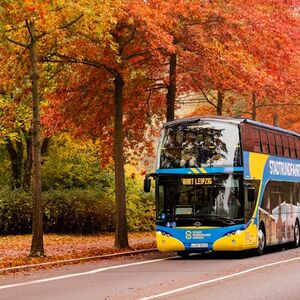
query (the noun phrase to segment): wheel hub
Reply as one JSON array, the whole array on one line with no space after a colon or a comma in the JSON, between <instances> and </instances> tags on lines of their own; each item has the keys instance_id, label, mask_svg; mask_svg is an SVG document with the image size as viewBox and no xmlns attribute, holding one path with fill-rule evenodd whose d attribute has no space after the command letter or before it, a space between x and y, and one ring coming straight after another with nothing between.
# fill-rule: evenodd
<instances>
[{"instance_id":1,"label":"wheel hub","mask_svg":"<svg viewBox=\"0 0 300 300\"><path fill-rule=\"evenodd\" d=\"M298 245L299 245L300 238L299 231L299 227L298 222L295 226L294 234L295 236L295 244Z\"/></svg>"},{"instance_id":2,"label":"wheel hub","mask_svg":"<svg viewBox=\"0 0 300 300\"><path fill-rule=\"evenodd\" d=\"M261 252L263 250L265 246L265 242L264 233L261 229L259 229L258 234L258 247Z\"/></svg>"}]
</instances>

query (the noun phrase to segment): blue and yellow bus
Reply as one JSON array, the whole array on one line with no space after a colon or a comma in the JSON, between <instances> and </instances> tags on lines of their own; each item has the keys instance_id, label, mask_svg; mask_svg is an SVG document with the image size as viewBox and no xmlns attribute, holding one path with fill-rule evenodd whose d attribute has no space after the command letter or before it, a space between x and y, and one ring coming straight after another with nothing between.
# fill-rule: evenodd
<instances>
[{"instance_id":1,"label":"blue and yellow bus","mask_svg":"<svg viewBox=\"0 0 300 300\"><path fill-rule=\"evenodd\" d=\"M254 249L259 254L263 253L266 246L292 242L295 247L299 247L300 233L299 227L300 217L300 134L251 120L225 117L193 117L168 122L164 124L158 148L156 173L147 174L144 184L145 191L150 192L151 177L155 178L156 212L156 230L157 246L160 251L175 251L184 258L193 252L222 251L236 251Z\"/></svg>"}]
</instances>

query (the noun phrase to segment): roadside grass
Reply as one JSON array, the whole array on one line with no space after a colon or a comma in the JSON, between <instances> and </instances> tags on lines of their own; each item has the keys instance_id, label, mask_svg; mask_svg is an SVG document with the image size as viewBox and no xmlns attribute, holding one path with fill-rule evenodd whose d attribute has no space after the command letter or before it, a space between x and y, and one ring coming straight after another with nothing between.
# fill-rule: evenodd
<instances>
[{"instance_id":1,"label":"roadside grass","mask_svg":"<svg viewBox=\"0 0 300 300\"><path fill-rule=\"evenodd\" d=\"M45 234L44 239L45 257L37 258L32 258L28 257L31 244L31 235L20 235L0 236L0 269L5 268L31 264L35 264L45 262L88 257L109 254L118 253L128 251L128 249L114 249L114 234L84 235L67 235ZM132 250L136 250L156 248L154 232L142 232L140 233L129 233L129 244Z\"/></svg>"}]
</instances>

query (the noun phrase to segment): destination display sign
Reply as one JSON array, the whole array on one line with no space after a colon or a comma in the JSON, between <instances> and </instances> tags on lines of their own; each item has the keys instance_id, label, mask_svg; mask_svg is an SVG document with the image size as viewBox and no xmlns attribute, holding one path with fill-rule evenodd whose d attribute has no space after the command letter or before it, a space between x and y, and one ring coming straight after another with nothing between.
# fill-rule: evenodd
<instances>
[{"instance_id":1,"label":"destination display sign","mask_svg":"<svg viewBox=\"0 0 300 300\"><path fill-rule=\"evenodd\" d=\"M212 177L200 177L198 178L182 178L181 181L182 185L213 185L214 182Z\"/></svg>"},{"instance_id":2,"label":"destination display sign","mask_svg":"<svg viewBox=\"0 0 300 300\"><path fill-rule=\"evenodd\" d=\"M283 176L296 177L300 177L300 164L298 163L291 162L287 161L283 161L270 159L269 162L270 175Z\"/></svg>"}]
</instances>

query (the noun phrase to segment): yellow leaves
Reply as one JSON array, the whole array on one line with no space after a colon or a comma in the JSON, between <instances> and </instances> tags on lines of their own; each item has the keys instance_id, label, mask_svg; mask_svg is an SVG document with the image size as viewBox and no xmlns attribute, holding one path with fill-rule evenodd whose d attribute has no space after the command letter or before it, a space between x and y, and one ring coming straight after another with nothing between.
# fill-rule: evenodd
<instances>
[{"instance_id":1,"label":"yellow leaves","mask_svg":"<svg viewBox=\"0 0 300 300\"><path fill-rule=\"evenodd\" d=\"M6 97L2 96L0 99L0 113L1 111L0 120L0 137L10 137L11 140L15 140L19 138L19 132L21 128L28 129L30 125L31 117L31 112L29 107L23 103L17 105L10 97Z\"/></svg>"},{"instance_id":2,"label":"yellow leaves","mask_svg":"<svg viewBox=\"0 0 300 300\"><path fill-rule=\"evenodd\" d=\"M108 32L116 25L117 21L114 12L118 7L120 1L99 1L95 0L89 1L85 0L76 1L76 9L84 13L84 17L81 22L81 26L80 31L85 33L92 37L95 35L99 38L103 38L108 37L105 32Z\"/></svg>"},{"instance_id":3,"label":"yellow leaves","mask_svg":"<svg viewBox=\"0 0 300 300\"><path fill-rule=\"evenodd\" d=\"M138 181L142 182L142 181L144 178L145 177L141 175L139 170L136 167L136 166L130 164L126 164L125 167L125 172L126 176L127 176L133 179L137 179Z\"/></svg>"}]
</instances>

